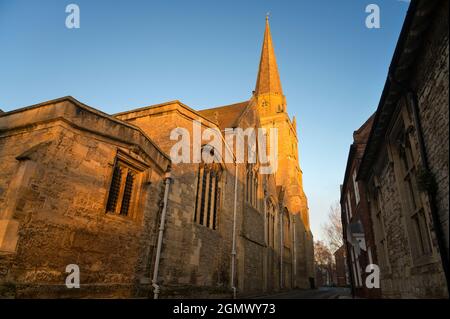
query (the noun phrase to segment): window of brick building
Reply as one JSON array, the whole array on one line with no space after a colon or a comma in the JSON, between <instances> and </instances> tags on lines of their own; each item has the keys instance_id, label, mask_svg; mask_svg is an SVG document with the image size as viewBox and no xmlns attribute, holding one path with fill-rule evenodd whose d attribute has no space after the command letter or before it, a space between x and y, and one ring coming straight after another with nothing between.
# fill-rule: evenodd
<instances>
[{"instance_id":1,"label":"window of brick building","mask_svg":"<svg viewBox=\"0 0 450 319\"><path fill-rule=\"evenodd\" d=\"M347 194L347 210L349 217L349 223L352 216L352 210L351 201L350 190Z\"/></svg>"},{"instance_id":2,"label":"window of brick building","mask_svg":"<svg viewBox=\"0 0 450 319\"><path fill-rule=\"evenodd\" d=\"M194 216L194 221L211 229L216 229L218 221L218 213L220 206L221 196L220 198L221 190L221 184L222 168L220 164L216 163L208 163L210 164L200 163L197 178L197 192Z\"/></svg>"},{"instance_id":3,"label":"window of brick building","mask_svg":"<svg viewBox=\"0 0 450 319\"><path fill-rule=\"evenodd\" d=\"M354 278L355 287L361 287L362 285L362 280L361 269L358 256L355 251L355 248L352 246L350 249L351 260L352 266L353 280Z\"/></svg>"},{"instance_id":4,"label":"window of brick building","mask_svg":"<svg viewBox=\"0 0 450 319\"><path fill-rule=\"evenodd\" d=\"M360 200L360 197L358 183L356 180L357 172L358 171L354 170L353 173L352 177L354 189L355 195L355 200L357 206Z\"/></svg>"}]
</instances>

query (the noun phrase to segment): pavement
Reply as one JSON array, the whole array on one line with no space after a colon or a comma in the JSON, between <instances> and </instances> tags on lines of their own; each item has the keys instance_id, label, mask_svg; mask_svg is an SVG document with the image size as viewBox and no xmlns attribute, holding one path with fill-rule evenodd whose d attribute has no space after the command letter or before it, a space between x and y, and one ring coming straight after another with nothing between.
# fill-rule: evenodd
<instances>
[{"instance_id":1,"label":"pavement","mask_svg":"<svg viewBox=\"0 0 450 319\"><path fill-rule=\"evenodd\" d=\"M251 299L352 299L351 293L350 289L346 288L334 287L321 287L317 289L300 289L283 292L267 295L255 297Z\"/></svg>"}]
</instances>

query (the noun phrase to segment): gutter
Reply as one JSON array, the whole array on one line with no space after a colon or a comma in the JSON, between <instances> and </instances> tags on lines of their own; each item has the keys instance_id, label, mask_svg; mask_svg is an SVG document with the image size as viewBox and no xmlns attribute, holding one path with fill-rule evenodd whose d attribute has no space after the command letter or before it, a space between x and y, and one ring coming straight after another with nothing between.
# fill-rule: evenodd
<instances>
[{"instance_id":1,"label":"gutter","mask_svg":"<svg viewBox=\"0 0 450 319\"><path fill-rule=\"evenodd\" d=\"M158 283L158 276L160 261L162 245L164 231L165 225L165 221L167 210L168 197L169 193L170 184L172 179L171 177L170 168L165 174L165 180L164 178L165 187L162 212L161 217L159 231L156 256L152 281L152 285L154 289L154 299L158 299L160 292L160 286Z\"/></svg>"}]
</instances>

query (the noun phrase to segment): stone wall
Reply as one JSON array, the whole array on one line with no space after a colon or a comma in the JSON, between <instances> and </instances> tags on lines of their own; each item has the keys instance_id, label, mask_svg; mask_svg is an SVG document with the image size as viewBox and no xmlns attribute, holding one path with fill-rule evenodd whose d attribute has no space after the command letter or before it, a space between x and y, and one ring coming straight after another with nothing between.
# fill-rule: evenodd
<instances>
[{"instance_id":1,"label":"stone wall","mask_svg":"<svg viewBox=\"0 0 450 319\"><path fill-rule=\"evenodd\" d=\"M448 84L449 74L449 47L448 24L448 1L442 1L438 7L436 16L432 23L424 44L424 48L417 59L422 62L417 64L412 85L417 94L421 122L426 150L430 168L437 182L437 202L439 215L441 223L441 227L444 232L446 248L445 253L449 254L449 225L448 221L449 213L449 146L448 142L449 136L449 88Z\"/></svg>"},{"instance_id":2,"label":"stone wall","mask_svg":"<svg viewBox=\"0 0 450 319\"><path fill-rule=\"evenodd\" d=\"M221 206L218 214L217 229L214 230L194 222L194 214L197 191L197 179L199 164L191 163L172 164L172 175L173 181L170 187L166 227L165 228L159 279L161 284L161 292L163 297L200 296L206 297L216 296L231 297L230 282L231 246L233 212L234 178L234 164L225 164L220 186L221 190ZM153 108L140 112L133 112L117 116L143 129L165 152L169 153L171 148L176 142L169 139L171 130L177 127L185 128L193 138L193 119L203 120L202 131L206 128L215 126L210 122L176 103ZM239 181L239 195L243 189L242 185L243 177ZM243 207L238 207L241 212Z\"/></svg>"},{"instance_id":3,"label":"stone wall","mask_svg":"<svg viewBox=\"0 0 450 319\"><path fill-rule=\"evenodd\" d=\"M14 289L16 297L81 297L85 296L118 297L129 297L135 294L141 276L145 275L149 260L146 248L154 241L155 215L159 208L158 196L162 185L162 171L151 160L149 156L134 154L129 144L112 140L104 136L71 125L70 121L52 117L59 111L73 109L88 122L99 116L93 113L80 110L70 102L59 102L52 106L25 111L20 114L20 118L28 118L29 126L15 126L13 116L0 118L0 127L9 128L0 132L0 190L0 202L2 221L15 221L18 225L16 250L0 254L1 281ZM149 165L151 171L148 184L142 185L140 202L132 217L108 216L105 208L114 162L118 148ZM80 269L81 289L69 289L65 287L66 267L70 264L77 264ZM123 129L121 138L136 141L131 130ZM38 113L47 115L47 120L39 123L32 123ZM98 118L97 128L110 119ZM22 179L17 183L18 174ZM12 190L16 193L15 197L11 195ZM5 216L10 210L12 215Z\"/></svg>"},{"instance_id":4,"label":"stone wall","mask_svg":"<svg viewBox=\"0 0 450 319\"><path fill-rule=\"evenodd\" d=\"M380 274L381 280L382 296L385 298L429 298L446 296L445 278L444 278L440 261L436 253L429 263L416 265L412 263L411 248L412 243L407 231L405 216L402 207L403 195L398 191L394 167L391 161L387 161L381 157L380 162L384 162L385 165L381 165L381 170L377 175L380 186L381 206L382 216L384 223L385 237L388 255L387 256L388 268ZM434 250L436 251L436 242L433 241ZM372 213L372 219L376 218Z\"/></svg>"}]
</instances>

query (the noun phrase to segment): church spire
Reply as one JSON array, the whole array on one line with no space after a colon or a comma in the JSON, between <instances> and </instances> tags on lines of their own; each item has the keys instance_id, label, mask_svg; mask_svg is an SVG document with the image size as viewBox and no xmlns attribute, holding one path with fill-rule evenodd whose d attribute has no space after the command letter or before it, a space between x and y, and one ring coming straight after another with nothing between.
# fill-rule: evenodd
<instances>
[{"instance_id":1,"label":"church spire","mask_svg":"<svg viewBox=\"0 0 450 319\"><path fill-rule=\"evenodd\" d=\"M264 38L258 74L255 91L255 95L267 94L269 93L283 95L282 90L281 84L279 76L278 69L271 36L269 22L269 18L267 14L266 18L266 22Z\"/></svg>"}]
</instances>

